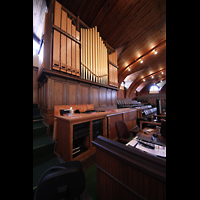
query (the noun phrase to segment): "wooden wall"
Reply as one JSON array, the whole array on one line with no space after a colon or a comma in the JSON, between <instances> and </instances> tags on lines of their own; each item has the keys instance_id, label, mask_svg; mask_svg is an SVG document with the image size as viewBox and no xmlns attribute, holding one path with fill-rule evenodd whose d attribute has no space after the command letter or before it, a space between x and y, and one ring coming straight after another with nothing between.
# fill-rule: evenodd
<instances>
[{"instance_id":1,"label":"wooden wall","mask_svg":"<svg viewBox=\"0 0 200 200\"><path fill-rule=\"evenodd\" d=\"M124 90L120 90L122 89L118 90L117 94L117 98L125 98L124 95L125 97L124 92Z\"/></svg>"},{"instance_id":2,"label":"wooden wall","mask_svg":"<svg viewBox=\"0 0 200 200\"><path fill-rule=\"evenodd\" d=\"M33 67L33 104L37 104L38 102L38 84L37 80L38 72L38 68L37 67Z\"/></svg>"},{"instance_id":3,"label":"wooden wall","mask_svg":"<svg viewBox=\"0 0 200 200\"><path fill-rule=\"evenodd\" d=\"M98 136L96 140L92 141L92 143L96 148L96 156L97 178L97 186L98 198L99 200L109 199L122 200L120 199L140 200L138 199L147 200L166 200L166 160L151 155L134 148L128 147L124 145L114 141L108 139L101 136Z\"/></svg>"},{"instance_id":4,"label":"wooden wall","mask_svg":"<svg viewBox=\"0 0 200 200\"><path fill-rule=\"evenodd\" d=\"M56 76L45 76L47 77L39 86L39 108L41 108L44 118L44 122L49 125L53 123L53 119L54 105L71 105L78 104L76 105L85 104L94 104L94 109L99 110L113 109L117 107L116 101L117 97L117 90L106 87L95 85L92 84L74 80Z\"/></svg>"}]
</instances>

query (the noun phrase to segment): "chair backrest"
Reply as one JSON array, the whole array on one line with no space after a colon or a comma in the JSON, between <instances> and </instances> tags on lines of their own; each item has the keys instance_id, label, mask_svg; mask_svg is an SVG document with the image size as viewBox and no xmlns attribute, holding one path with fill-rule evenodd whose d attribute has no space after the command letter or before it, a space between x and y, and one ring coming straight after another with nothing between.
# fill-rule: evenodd
<instances>
[{"instance_id":1,"label":"chair backrest","mask_svg":"<svg viewBox=\"0 0 200 200\"><path fill-rule=\"evenodd\" d=\"M118 137L118 138L122 138L127 139L130 135L129 131L127 127L127 126L124 121L120 120L118 121L116 121L115 124L116 129Z\"/></svg>"},{"instance_id":2,"label":"chair backrest","mask_svg":"<svg viewBox=\"0 0 200 200\"><path fill-rule=\"evenodd\" d=\"M72 161L64 163L54 166L50 168L45 172L44 173L40 179L36 190L34 196L34 200L42 200L46 199L50 200L59 199L73 200L78 197L83 193L85 186L85 177L84 173L82 169L82 166L80 161Z\"/></svg>"},{"instance_id":3,"label":"chair backrest","mask_svg":"<svg viewBox=\"0 0 200 200\"><path fill-rule=\"evenodd\" d=\"M161 128L160 132L163 138L164 137L166 140L166 120L163 120L161 123Z\"/></svg>"}]
</instances>

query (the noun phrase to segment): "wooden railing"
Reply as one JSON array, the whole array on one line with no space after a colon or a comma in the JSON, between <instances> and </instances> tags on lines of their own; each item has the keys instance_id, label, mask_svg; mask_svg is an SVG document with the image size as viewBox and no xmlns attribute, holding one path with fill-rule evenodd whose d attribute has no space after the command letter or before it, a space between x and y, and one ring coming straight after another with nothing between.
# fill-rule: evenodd
<instances>
[{"instance_id":1,"label":"wooden railing","mask_svg":"<svg viewBox=\"0 0 200 200\"><path fill-rule=\"evenodd\" d=\"M134 148L129 147L104 137L98 136L96 140L91 143L96 147L96 156L97 178L97 186L98 198L99 200L104 199L136 199L161 200L166 199L166 160L146 153Z\"/></svg>"}]
</instances>

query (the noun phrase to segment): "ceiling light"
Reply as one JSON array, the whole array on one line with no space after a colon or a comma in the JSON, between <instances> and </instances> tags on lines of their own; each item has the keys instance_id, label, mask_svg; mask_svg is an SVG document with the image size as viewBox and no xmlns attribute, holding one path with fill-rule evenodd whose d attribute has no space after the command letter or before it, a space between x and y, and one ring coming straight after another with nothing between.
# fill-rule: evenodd
<instances>
[{"instance_id":1,"label":"ceiling light","mask_svg":"<svg viewBox=\"0 0 200 200\"><path fill-rule=\"evenodd\" d=\"M142 80L145 82L145 79Z\"/></svg>"},{"instance_id":2,"label":"ceiling light","mask_svg":"<svg viewBox=\"0 0 200 200\"><path fill-rule=\"evenodd\" d=\"M164 74L164 72L161 72L161 74Z\"/></svg>"},{"instance_id":3,"label":"ceiling light","mask_svg":"<svg viewBox=\"0 0 200 200\"><path fill-rule=\"evenodd\" d=\"M128 68L128 72L129 71L132 69Z\"/></svg>"},{"instance_id":4,"label":"ceiling light","mask_svg":"<svg viewBox=\"0 0 200 200\"><path fill-rule=\"evenodd\" d=\"M154 76L150 77L153 78L154 78Z\"/></svg>"},{"instance_id":5,"label":"ceiling light","mask_svg":"<svg viewBox=\"0 0 200 200\"><path fill-rule=\"evenodd\" d=\"M143 63L143 60L141 60L140 63Z\"/></svg>"},{"instance_id":6,"label":"ceiling light","mask_svg":"<svg viewBox=\"0 0 200 200\"><path fill-rule=\"evenodd\" d=\"M156 51L155 49L154 54L157 54L157 50Z\"/></svg>"}]
</instances>

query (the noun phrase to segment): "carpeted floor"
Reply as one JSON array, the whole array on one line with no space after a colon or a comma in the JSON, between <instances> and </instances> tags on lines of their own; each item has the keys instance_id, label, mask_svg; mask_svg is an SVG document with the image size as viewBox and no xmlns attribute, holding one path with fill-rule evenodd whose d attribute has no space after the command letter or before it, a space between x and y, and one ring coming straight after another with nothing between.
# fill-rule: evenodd
<instances>
[{"instance_id":1,"label":"carpeted floor","mask_svg":"<svg viewBox=\"0 0 200 200\"><path fill-rule=\"evenodd\" d=\"M49 168L64 162L64 161L61 157L57 157L54 153L54 144L52 140L52 134L54 133L48 133L47 135L47 129L46 125L42 122L42 116L40 116L40 109L39 109L37 104L33 104L33 196L34 198L34 193L38 183L43 173ZM96 166L95 168L96 160L95 153L93 152L94 153L90 155L90 157L82 161L81 160L83 171L84 169L85 177L85 187L83 195L83 200L96 200L97 198L97 187Z\"/></svg>"},{"instance_id":2,"label":"carpeted floor","mask_svg":"<svg viewBox=\"0 0 200 200\"><path fill-rule=\"evenodd\" d=\"M96 168L95 164L91 165L88 169L86 169L84 173L85 173L85 188L84 192L87 193L87 194L91 200L97 200L97 179Z\"/></svg>"}]
</instances>

